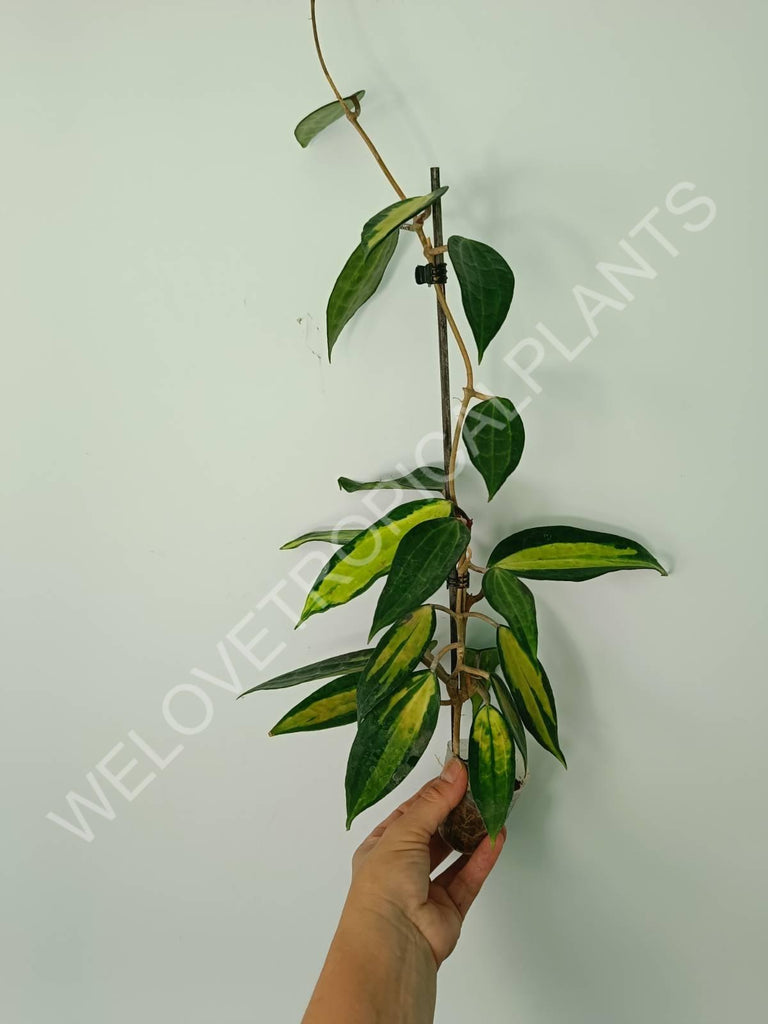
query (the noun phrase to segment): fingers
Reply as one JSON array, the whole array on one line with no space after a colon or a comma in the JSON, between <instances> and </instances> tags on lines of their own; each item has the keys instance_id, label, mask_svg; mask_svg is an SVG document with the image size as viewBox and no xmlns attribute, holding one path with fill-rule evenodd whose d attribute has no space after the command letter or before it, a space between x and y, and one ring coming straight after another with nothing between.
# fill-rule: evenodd
<instances>
[{"instance_id":1,"label":"fingers","mask_svg":"<svg viewBox=\"0 0 768 1024\"><path fill-rule=\"evenodd\" d=\"M399 836L409 835L427 841L437 830L439 825L453 808L457 806L463 797L467 784L466 770L462 762L456 757L447 762L440 777L431 781L409 802L399 819L392 823L391 830Z\"/></svg>"},{"instance_id":2,"label":"fingers","mask_svg":"<svg viewBox=\"0 0 768 1024\"><path fill-rule=\"evenodd\" d=\"M442 886L457 908L463 920L499 857L506 838L506 829L501 830L492 848L487 835L470 857L464 856L451 865L435 879L435 883Z\"/></svg>"}]
</instances>

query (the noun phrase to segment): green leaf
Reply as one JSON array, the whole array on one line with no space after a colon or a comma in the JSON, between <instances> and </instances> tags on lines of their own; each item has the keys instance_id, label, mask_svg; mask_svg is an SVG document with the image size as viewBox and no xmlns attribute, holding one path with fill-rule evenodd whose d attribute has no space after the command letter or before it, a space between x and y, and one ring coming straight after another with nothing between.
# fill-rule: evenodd
<instances>
[{"instance_id":1,"label":"green leaf","mask_svg":"<svg viewBox=\"0 0 768 1024\"><path fill-rule=\"evenodd\" d=\"M527 743L524 725L509 689L503 679L497 673L491 673L490 683L502 713L510 729L516 745L522 756L524 765L527 769Z\"/></svg>"},{"instance_id":2,"label":"green leaf","mask_svg":"<svg viewBox=\"0 0 768 1024\"><path fill-rule=\"evenodd\" d=\"M497 641L501 668L505 679L514 697L523 722L533 737L567 767L564 757L560 748L557 732L557 718L553 694L543 669L538 661L533 661L524 646L520 644L511 630L503 626L497 632Z\"/></svg>"},{"instance_id":3,"label":"green leaf","mask_svg":"<svg viewBox=\"0 0 768 1024\"><path fill-rule=\"evenodd\" d=\"M514 792L515 766L514 746L512 736L504 718L494 706L486 705L475 714L469 739L469 751L468 764L470 788L493 844L505 822Z\"/></svg>"},{"instance_id":4,"label":"green leaf","mask_svg":"<svg viewBox=\"0 0 768 1024\"><path fill-rule=\"evenodd\" d=\"M448 238L448 251L460 285L463 307L477 344L480 359L505 320L513 297L515 282L513 272L502 256L491 247L481 242L455 235Z\"/></svg>"},{"instance_id":5,"label":"green leaf","mask_svg":"<svg viewBox=\"0 0 768 1024\"><path fill-rule=\"evenodd\" d=\"M413 527L428 520L450 516L453 508L451 502L441 499L421 499L398 506L340 548L321 571L308 595L298 625L315 614L345 603L366 590L377 579L388 572L399 544Z\"/></svg>"},{"instance_id":6,"label":"green leaf","mask_svg":"<svg viewBox=\"0 0 768 1024\"><path fill-rule=\"evenodd\" d=\"M314 137L331 124L343 116L344 112L337 99L332 102L324 105L311 112L299 122L294 131L295 138L304 149ZM354 98L359 102L365 94L365 90L360 90L343 99L350 111L354 111L355 107Z\"/></svg>"},{"instance_id":7,"label":"green leaf","mask_svg":"<svg viewBox=\"0 0 768 1024\"><path fill-rule=\"evenodd\" d=\"M371 647L331 657L285 673L257 685L241 693L238 698L257 691L277 689L289 687L305 682L328 678L333 676L361 671L366 665L373 651Z\"/></svg>"},{"instance_id":8,"label":"green leaf","mask_svg":"<svg viewBox=\"0 0 768 1024\"><path fill-rule=\"evenodd\" d=\"M349 530L329 529L309 532L302 535L282 545L280 550L285 550L294 549L304 544L315 541L332 543L342 545L354 540L360 534L361 530Z\"/></svg>"},{"instance_id":9,"label":"green leaf","mask_svg":"<svg viewBox=\"0 0 768 1024\"><path fill-rule=\"evenodd\" d=\"M394 231L418 214L430 206L447 191L448 186L444 186L428 194L409 198L394 203L380 211L366 222L361 232L361 243L363 250L369 253Z\"/></svg>"},{"instance_id":10,"label":"green leaf","mask_svg":"<svg viewBox=\"0 0 768 1024\"><path fill-rule=\"evenodd\" d=\"M270 730L269 735L273 736L296 732L325 729L352 723L357 720L357 686L360 673L351 673L325 684L296 705Z\"/></svg>"},{"instance_id":11,"label":"green leaf","mask_svg":"<svg viewBox=\"0 0 768 1024\"><path fill-rule=\"evenodd\" d=\"M377 289L398 244L398 236L396 232L391 235L368 256L360 243L348 259L336 281L328 301L326 313L326 324L329 361L334 346L344 326Z\"/></svg>"},{"instance_id":12,"label":"green leaf","mask_svg":"<svg viewBox=\"0 0 768 1024\"><path fill-rule=\"evenodd\" d=\"M517 467L522 456L525 439L523 423L510 399L496 397L478 403L469 410L463 427L462 436L471 461L484 479L488 492L488 499L491 500L509 476Z\"/></svg>"},{"instance_id":13,"label":"green leaf","mask_svg":"<svg viewBox=\"0 0 768 1024\"><path fill-rule=\"evenodd\" d=\"M501 568L496 567L488 570L483 577L483 594L493 609L504 617L518 641L525 646L533 659L537 658L538 632L536 610L532 593L513 573Z\"/></svg>"},{"instance_id":14,"label":"green leaf","mask_svg":"<svg viewBox=\"0 0 768 1024\"><path fill-rule=\"evenodd\" d=\"M446 478L444 467L440 466L422 466L413 470L405 476L382 480L363 482L344 477L338 478L338 486L344 491L350 493L364 490L381 489L408 489L432 491L443 491Z\"/></svg>"},{"instance_id":15,"label":"green leaf","mask_svg":"<svg viewBox=\"0 0 768 1024\"><path fill-rule=\"evenodd\" d=\"M527 529L502 540L491 554L489 565L508 570L517 575L533 579L576 581L588 580L606 573L626 569L653 569L666 576L666 571L651 553L636 541L610 534L568 526L545 526Z\"/></svg>"},{"instance_id":16,"label":"green leaf","mask_svg":"<svg viewBox=\"0 0 768 1024\"><path fill-rule=\"evenodd\" d=\"M485 702L481 694L476 692L471 695L470 699L473 718L480 709L484 706Z\"/></svg>"},{"instance_id":17,"label":"green leaf","mask_svg":"<svg viewBox=\"0 0 768 1024\"><path fill-rule=\"evenodd\" d=\"M436 677L430 672L423 672L415 675L388 699L377 704L371 712L359 721L356 736L350 751L345 780L347 811L347 829L358 814L375 803L396 787L414 767L428 744L436 725L440 703L439 689Z\"/></svg>"},{"instance_id":18,"label":"green leaf","mask_svg":"<svg viewBox=\"0 0 768 1024\"><path fill-rule=\"evenodd\" d=\"M425 601L445 582L449 573L469 543L470 531L463 521L455 518L445 518L422 523L412 529L402 541L395 554L387 581L378 601L371 630L371 636Z\"/></svg>"},{"instance_id":19,"label":"green leaf","mask_svg":"<svg viewBox=\"0 0 768 1024\"><path fill-rule=\"evenodd\" d=\"M480 669L489 673L493 673L498 667L499 661L497 647L478 648L465 648L464 660L467 665Z\"/></svg>"},{"instance_id":20,"label":"green leaf","mask_svg":"<svg viewBox=\"0 0 768 1024\"><path fill-rule=\"evenodd\" d=\"M435 610L424 605L407 615L392 626L380 640L362 674L358 688L358 714L361 719L381 700L400 687L404 680L408 679L424 653L434 634L436 622Z\"/></svg>"}]
</instances>

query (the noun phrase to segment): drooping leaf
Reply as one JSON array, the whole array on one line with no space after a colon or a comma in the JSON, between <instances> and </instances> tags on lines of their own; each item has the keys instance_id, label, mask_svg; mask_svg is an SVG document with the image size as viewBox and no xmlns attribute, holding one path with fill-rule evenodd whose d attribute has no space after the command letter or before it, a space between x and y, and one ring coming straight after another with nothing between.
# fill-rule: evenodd
<instances>
[{"instance_id":1,"label":"drooping leaf","mask_svg":"<svg viewBox=\"0 0 768 1024\"><path fill-rule=\"evenodd\" d=\"M294 135L301 146L305 148L314 137L331 124L343 116L344 112L337 99L316 109L302 119L295 128ZM354 98L359 102L365 94L365 90L360 90L343 99L350 111L354 111L355 107Z\"/></svg>"},{"instance_id":2,"label":"drooping leaf","mask_svg":"<svg viewBox=\"0 0 768 1024\"><path fill-rule=\"evenodd\" d=\"M357 537L362 530L349 530L329 529L308 532L282 545L280 550L288 550L297 548L302 545L314 541L331 543L341 545L345 544Z\"/></svg>"},{"instance_id":3,"label":"drooping leaf","mask_svg":"<svg viewBox=\"0 0 768 1024\"><path fill-rule=\"evenodd\" d=\"M239 697L261 690L269 690L290 687L305 682L318 680L341 674L347 674L360 671L364 668L373 652L372 647L330 657L282 674L259 684L241 693Z\"/></svg>"},{"instance_id":4,"label":"drooping leaf","mask_svg":"<svg viewBox=\"0 0 768 1024\"><path fill-rule=\"evenodd\" d=\"M312 615L347 602L364 591L377 579L388 572L399 544L416 525L430 520L449 516L453 510L450 501L439 499L421 499L398 506L338 550L321 571L307 597L299 622L299 625Z\"/></svg>"},{"instance_id":5,"label":"drooping leaf","mask_svg":"<svg viewBox=\"0 0 768 1024\"><path fill-rule=\"evenodd\" d=\"M464 662L471 667L478 668L491 674L498 668L499 662L497 647L476 648L466 647L464 654Z\"/></svg>"},{"instance_id":6,"label":"drooping leaf","mask_svg":"<svg viewBox=\"0 0 768 1024\"><path fill-rule=\"evenodd\" d=\"M489 560L489 565L508 570L520 576L535 579L578 581L588 580L606 573L626 569L653 569L666 576L666 571L651 553L637 542L620 536L568 526L559 525L530 528L514 534L500 542L493 551Z\"/></svg>"},{"instance_id":7,"label":"drooping leaf","mask_svg":"<svg viewBox=\"0 0 768 1024\"><path fill-rule=\"evenodd\" d=\"M527 766L527 743L524 725L512 696L505 682L495 671L491 676L490 683L502 713L512 734L517 748L522 756L525 768Z\"/></svg>"},{"instance_id":8,"label":"drooping leaf","mask_svg":"<svg viewBox=\"0 0 768 1024\"><path fill-rule=\"evenodd\" d=\"M523 423L512 402L507 398L496 397L478 403L469 410L463 427L462 436L471 461L483 477L490 501L519 463L523 452L525 437Z\"/></svg>"},{"instance_id":9,"label":"drooping leaf","mask_svg":"<svg viewBox=\"0 0 768 1024\"><path fill-rule=\"evenodd\" d=\"M477 344L479 360L505 320L513 297L515 284L513 272L502 256L491 247L481 242L455 235L448 238L448 253L460 284L463 307Z\"/></svg>"},{"instance_id":10,"label":"drooping leaf","mask_svg":"<svg viewBox=\"0 0 768 1024\"><path fill-rule=\"evenodd\" d=\"M557 718L553 694L539 661L533 661L524 646L519 643L514 634L509 628L502 626L497 630L497 641L501 668L506 682L514 696L521 717L531 735L566 767L565 759L560 748L557 732Z\"/></svg>"},{"instance_id":11,"label":"drooping leaf","mask_svg":"<svg viewBox=\"0 0 768 1024\"><path fill-rule=\"evenodd\" d=\"M394 231L418 214L430 206L447 191L448 186L444 186L428 194L404 199L396 202L378 212L365 223L361 235L361 244L364 251L369 253Z\"/></svg>"},{"instance_id":12,"label":"drooping leaf","mask_svg":"<svg viewBox=\"0 0 768 1024\"><path fill-rule=\"evenodd\" d=\"M506 819L514 792L515 766L514 744L511 733L502 714L492 706L486 704L474 715L469 741L468 767L470 788L493 844Z\"/></svg>"},{"instance_id":13,"label":"drooping leaf","mask_svg":"<svg viewBox=\"0 0 768 1024\"><path fill-rule=\"evenodd\" d=\"M451 517L422 523L412 529L405 537L395 553L387 581L378 601L371 630L371 636L422 603L434 593L446 579L451 570L469 543L470 531L461 520Z\"/></svg>"},{"instance_id":14,"label":"drooping leaf","mask_svg":"<svg viewBox=\"0 0 768 1024\"><path fill-rule=\"evenodd\" d=\"M330 361L333 348L343 328L364 303L376 292L397 246L399 233L395 232L370 254L366 253L361 244L356 247L344 266L335 283L328 302L326 313L326 320L328 355Z\"/></svg>"},{"instance_id":15,"label":"drooping leaf","mask_svg":"<svg viewBox=\"0 0 768 1024\"><path fill-rule=\"evenodd\" d=\"M435 610L423 605L395 623L380 640L362 674L358 688L358 714L361 719L380 701L399 688L411 675L432 639L436 623Z\"/></svg>"},{"instance_id":16,"label":"drooping leaf","mask_svg":"<svg viewBox=\"0 0 768 1024\"><path fill-rule=\"evenodd\" d=\"M296 732L325 729L355 722L357 718L357 685L361 673L352 673L334 680L322 686L296 705L282 717L270 731L268 735L273 736Z\"/></svg>"},{"instance_id":17,"label":"drooping leaf","mask_svg":"<svg viewBox=\"0 0 768 1024\"><path fill-rule=\"evenodd\" d=\"M344 477L338 478L338 483L341 490L350 493L364 490L381 489L406 489L436 491L443 492L446 476L443 466L422 466L411 471L406 475L389 479L363 482Z\"/></svg>"},{"instance_id":18,"label":"drooping leaf","mask_svg":"<svg viewBox=\"0 0 768 1024\"><path fill-rule=\"evenodd\" d=\"M358 724L357 734L351 748L346 772L347 828L358 814L379 800L397 786L414 767L428 744L437 722L440 702L439 688L435 675L430 672L423 672L415 675L387 699L377 704Z\"/></svg>"},{"instance_id":19,"label":"drooping leaf","mask_svg":"<svg viewBox=\"0 0 768 1024\"><path fill-rule=\"evenodd\" d=\"M482 707L484 706L485 702L481 694L475 691L470 698L473 718Z\"/></svg>"},{"instance_id":20,"label":"drooping leaf","mask_svg":"<svg viewBox=\"0 0 768 1024\"><path fill-rule=\"evenodd\" d=\"M524 644L533 659L537 658L538 630L535 603L531 591L510 571L496 567L488 570L483 577L483 593L493 609L504 617L508 625L520 643Z\"/></svg>"}]
</instances>

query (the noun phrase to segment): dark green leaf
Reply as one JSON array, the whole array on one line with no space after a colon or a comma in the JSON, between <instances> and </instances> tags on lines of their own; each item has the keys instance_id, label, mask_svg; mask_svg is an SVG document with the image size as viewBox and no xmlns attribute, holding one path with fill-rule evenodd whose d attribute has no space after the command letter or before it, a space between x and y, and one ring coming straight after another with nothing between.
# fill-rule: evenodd
<instances>
[{"instance_id":1,"label":"dark green leaf","mask_svg":"<svg viewBox=\"0 0 768 1024\"><path fill-rule=\"evenodd\" d=\"M324 685L293 707L270 731L269 736L305 731L320 730L352 723L357 720L357 686L360 673L352 673L334 680Z\"/></svg>"},{"instance_id":2,"label":"dark green leaf","mask_svg":"<svg viewBox=\"0 0 768 1024\"><path fill-rule=\"evenodd\" d=\"M503 626L497 630L497 639L501 668L506 682L515 699L518 710L529 733L546 749L555 755L566 768L566 762L559 744L557 728L557 718L553 694L540 662L532 660L525 646L521 645L511 630Z\"/></svg>"},{"instance_id":3,"label":"dark green leaf","mask_svg":"<svg viewBox=\"0 0 768 1024\"><path fill-rule=\"evenodd\" d=\"M480 359L505 320L513 297L515 284L513 272L501 255L488 245L480 242L454 235L448 239L448 251L460 285L463 307L477 344Z\"/></svg>"},{"instance_id":4,"label":"dark green leaf","mask_svg":"<svg viewBox=\"0 0 768 1024\"><path fill-rule=\"evenodd\" d=\"M497 647L478 648L465 648L464 660L467 665L480 669L489 673L493 673L498 667L499 663Z\"/></svg>"},{"instance_id":5,"label":"dark green leaf","mask_svg":"<svg viewBox=\"0 0 768 1024\"><path fill-rule=\"evenodd\" d=\"M430 206L447 191L448 186L444 186L428 194L409 198L394 203L380 211L367 221L362 230L361 239L361 244L364 250L369 253L394 231L418 214Z\"/></svg>"},{"instance_id":6,"label":"dark green leaf","mask_svg":"<svg viewBox=\"0 0 768 1024\"><path fill-rule=\"evenodd\" d=\"M484 478L490 501L519 463L523 452L525 437L523 423L510 399L496 397L478 403L469 410L463 427L462 436L471 461Z\"/></svg>"},{"instance_id":7,"label":"dark green leaf","mask_svg":"<svg viewBox=\"0 0 768 1024\"><path fill-rule=\"evenodd\" d=\"M394 232L368 256L360 243L350 256L336 281L328 302L326 316L328 355L330 361L333 348L344 326L360 308L376 291L397 246L398 233Z\"/></svg>"},{"instance_id":8,"label":"dark green leaf","mask_svg":"<svg viewBox=\"0 0 768 1024\"><path fill-rule=\"evenodd\" d=\"M668 574L650 552L637 542L615 535L567 526L545 526L532 528L516 533L500 542L491 554L489 565L508 570L517 575L533 579L577 581L588 580L606 573L626 569L653 569L664 575Z\"/></svg>"},{"instance_id":9,"label":"dark green leaf","mask_svg":"<svg viewBox=\"0 0 768 1024\"><path fill-rule=\"evenodd\" d=\"M491 607L505 618L510 628L520 643L524 644L534 660L537 656L538 633L535 603L531 591L510 571L498 568L491 568L483 575L483 592Z\"/></svg>"},{"instance_id":10,"label":"dark green leaf","mask_svg":"<svg viewBox=\"0 0 768 1024\"><path fill-rule=\"evenodd\" d=\"M341 545L345 544L353 540L360 534L361 530L348 530L331 529L327 530L319 530L306 533L282 545L280 550L285 550L294 549L304 544L315 541L331 543Z\"/></svg>"},{"instance_id":11,"label":"dark green leaf","mask_svg":"<svg viewBox=\"0 0 768 1024\"><path fill-rule=\"evenodd\" d=\"M470 531L463 522L455 518L446 518L422 523L412 529L402 540L395 554L387 581L378 601L371 631L371 636L424 602L445 582L449 573L469 543Z\"/></svg>"},{"instance_id":12,"label":"dark green leaf","mask_svg":"<svg viewBox=\"0 0 768 1024\"><path fill-rule=\"evenodd\" d=\"M527 767L527 741L523 723L513 698L504 680L497 673L491 673L490 683L502 713L513 736L516 746L522 755L524 766Z\"/></svg>"},{"instance_id":13,"label":"dark green leaf","mask_svg":"<svg viewBox=\"0 0 768 1024\"><path fill-rule=\"evenodd\" d=\"M337 99L314 110L301 120L294 130L294 135L301 146L305 148L315 136L344 115L342 107ZM350 111L354 111L355 107L354 98L359 102L365 94L365 90L360 90L343 99Z\"/></svg>"},{"instance_id":14,"label":"dark green leaf","mask_svg":"<svg viewBox=\"0 0 768 1024\"><path fill-rule=\"evenodd\" d=\"M373 652L373 648L367 648L331 657L275 677L245 691L238 696L241 697L256 691L278 689L293 686L301 683L359 671L364 668Z\"/></svg>"},{"instance_id":15,"label":"dark green leaf","mask_svg":"<svg viewBox=\"0 0 768 1024\"><path fill-rule=\"evenodd\" d=\"M357 734L350 750L345 783L347 802L347 828L359 813L379 800L396 787L414 767L428 744L436 725L440 703L440 694L436 677L430 672L422 672L414 676L387 700L379 702L358 724Z\"/></svg>"},{"instance_id":16,"label":"dark green leaf","mask_svg":"<svg viewBox=\"0 0 768 1024\"><path fill-rule=\"evenodd\" d=\"M409 679L414 669L418 664L432 639L436 623L435 610L424 605L402 618L386 632L376 647L362 674L358 688L358 714L361 719L381 700L402 686L404 681Z\"/></svg>"},{"instance_id":17,"label":"dark green leaf","mask_svg":"<svg viewBox=\"0 0 768 1024\"><path fill-rule=\"evenodd\" d=\"M442 492L445 485L445 472L443 466L423 466L415 469L404 476L389 479L366 482L357 481L343 476L338 479L339 487L344 491L350 493L364 490L381 489L410 489Z\"/></svg>"},{"instance_id":18,"label":"dark green leaf","mask_svg":"<svg viewBox=\"0 0 768 1024\"><path fill-rule=\"evenodd\" d=\"M307 597L299 624L314 614L345 603L366 590L376 580L388 572L398 545L413 527L428 520L450 516L453 508L449 501L440 499L421 499L398 506L338 550L330 559L319 575Z\"/></svg>"},{"instance_id":19,"label":"dark green leaf","mask_svg":"<svg viewBox=\"0 0 768 1024\"><path fill-rule=\"evenodd\" d=\"M515 766L514 746L511 733L502 714L492 706L486 705L475 714L470 735L468 765L471 794L477 805L492 841L496 838L506 819L514 792Z\"/></svg>"}]
</instances>

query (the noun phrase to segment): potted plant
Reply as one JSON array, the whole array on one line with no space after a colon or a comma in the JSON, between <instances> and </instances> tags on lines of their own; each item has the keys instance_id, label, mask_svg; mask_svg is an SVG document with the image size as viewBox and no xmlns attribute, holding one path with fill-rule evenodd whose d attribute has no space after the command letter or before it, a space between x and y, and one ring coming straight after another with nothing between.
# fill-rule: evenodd
<instances>
[{"instance_id":1,"label":"potted plant","mask_svg":"<svg viewBox=\"0 0 768 1024\"><path fill-rule=\"evenodd\" d=\"M344 492L387 487L429 494L400 504L363 531L313 530L283 546L290 549L313 541L337 546L308 593L299 623L348 602L384 578L366 647L322 660L263 682L246 693L330 679L290 709L270 731L274 735L356 724L346 772L347 824L395 788L412 770L434 733L441 705L450 705L450 751L468 761L469 790L442 830L453 846L466 853L488 832L494 840L526 775L528 735L566 766L558 735L556 700L539 656L535 597L524 580L584 581L617 570L651 569L667 575L658 560L641 544L625 537L568 525L536 526L510 532L496 544L485 566L473 562L471 543L473 521L457 502L456 470L462 445L492 499L520 463L525 441L523 422L509 398L479 393L469 349L447 299L447 258L459 285L463 311L480 359L504 322L514 294L514 273L502 256L483 242L454 235L442 242L442 198L447 190L433 167L430 192L416 195L404 192L360 122L363 90L342 96L325 63L318 36L315 0L311 0L311 20L317 57L335 99L304 117L294 133L303 148L320 132L343 117L356 131L396 193L395 202L371 216L331 290L326 319L329 358L345 326L381 284L403 231L412 232L426 262L416 270L417 282L431 286L437 303L444 442L443 464L416 467L404 477L370 481L338 480ZM466 370L461 402L453 423L448 388L447 336L450 332ZM473 645L472 631L480 620L494 628L496 643L482 648ZM468 737L461 737L461 709L470 700L473 712ZM440 620L447 623L447 639L437 639ZM448 582L447 603L433 597Z\"/></svg>"}]
</instances>

